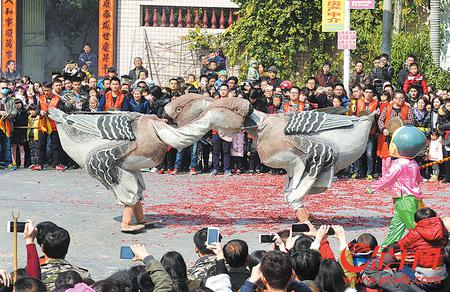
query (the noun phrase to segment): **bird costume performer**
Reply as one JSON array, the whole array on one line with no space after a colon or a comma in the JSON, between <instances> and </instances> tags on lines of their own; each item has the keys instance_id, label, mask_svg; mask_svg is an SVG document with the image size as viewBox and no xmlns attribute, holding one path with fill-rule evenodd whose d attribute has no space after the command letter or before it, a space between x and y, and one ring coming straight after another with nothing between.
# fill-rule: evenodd
<instances>
[{"instance_id":1,"label":"bird costume performer","mask_svg":"<svg viewBox=\"0 0 450 292\"><path fill-rule=\"evenodd\" d=\"M371 184L365 191L370 194L388 188L392 190L392 195L394 203L394 214L390 225L388 234L383 244L384 247L391 244L402 238L406 228L414 228L414 214L419 208L423 207L422 194L420 187L422 180L418 163L413 158L423 152L426 142L426 138L424 134L414 126L402 126L396 130L393 134L389 148L390 155L395 160L392 162L388 171L381 179Z\"/></svg>"}]
</instances>

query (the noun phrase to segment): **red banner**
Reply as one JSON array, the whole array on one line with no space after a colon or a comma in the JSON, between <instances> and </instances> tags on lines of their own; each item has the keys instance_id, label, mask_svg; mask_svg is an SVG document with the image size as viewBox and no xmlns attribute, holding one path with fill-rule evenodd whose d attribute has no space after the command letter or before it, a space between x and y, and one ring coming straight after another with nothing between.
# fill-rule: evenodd
<instances>
[{"instance_id":1,"label":"red banner","mask_svg":"<svg viewBox=\"0 0 450 292\"><path fill-rule=\"evenodd\" d=\"M115 0L99 0L99 38L98 61L98 76L106 76L108 67L114 66L114 37L115 15Z\"/></svg>"},{"instance_id":2,"label":"red banner","mask_svg":"<svg viewBox=\"0 0 450 292\"><path fill-rule=\"evenodd\" d=\"M2 71L6 71L6 67L8 60L16 61L16 47L17 35L16 37L17 29L17 21L16 17L17 13L17 0L2 0L2 45Z\"/></svg>"}]
</instances>

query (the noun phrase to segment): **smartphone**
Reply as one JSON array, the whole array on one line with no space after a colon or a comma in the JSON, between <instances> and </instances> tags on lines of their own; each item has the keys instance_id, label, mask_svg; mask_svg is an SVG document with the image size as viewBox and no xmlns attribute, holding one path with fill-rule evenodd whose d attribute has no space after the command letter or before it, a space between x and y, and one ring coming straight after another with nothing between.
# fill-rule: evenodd
<instances>
[{"instance_id":1,"label":"smartphone","mask_svg":"<svg viewBox=\"0 0 450 292\"><path fill-rule=\"evenodd\" d=\"M120 253L120 259L132 259L134 258L134 254L129 246L121 246Z\"/></svg>"},{"instance_id":2,"label":"smartphone","mask_svg":"<svg viewBox=\"0 0 450 292\"><path fill-rule=\"evenodd\" d=\"M331 227L330 227L327 233L327 235L335 235L335 232L333 228Z\"/></svg>"},{"instance_id":3,"label":"smartphone","mask_svg":"<svg viewBox=\"0 0 450 292\"><path fill-rule=\"evenodd\" d=\"M17 225L17 232L20 233L24 233L25 228L25 224L28 222L19 222L18 220ZM14 232L14 222L12 221L7 221L7 232L12 233Z\"/></svg>"},{"instance_id":4,"label":"smartphone","mask_svg":"<svg viewBox=\"0 0 450 292\"><path fill-rule=\"evenodd\" d=\"M308 225L306 224L292 224L291 229L293 234L295 233L299 233L306 232L310 231L310 229Z\"/></svg>"},{"instance_id":5,"label":"smartphone","mask_svg":"<svg viewBox=\"0 0 450 292\"><path fill-rule=\"evenodd\" d=\"M272 234L260 234L259 237L259 243L274 243L275 241L275 236Z\"/></svg>"},{"instance_id":6,"label":"smartphone","mask_svg":"<svg viewBox=\"0 0 450 292\"><path fill-rule=\"evenodd\" d=\"M210 245L214 243L218 243L219 241L219 228L215 227L208 227L207 232L207 244Z\"/></svg>"}]
</instances>

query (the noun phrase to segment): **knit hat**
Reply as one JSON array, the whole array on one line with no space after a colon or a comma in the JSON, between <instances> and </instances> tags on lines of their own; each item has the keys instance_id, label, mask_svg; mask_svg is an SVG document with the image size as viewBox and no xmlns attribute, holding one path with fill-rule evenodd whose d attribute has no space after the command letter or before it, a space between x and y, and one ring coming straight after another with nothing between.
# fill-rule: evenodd
<instances>
[{"instance_id":1,"label":"knit hat","mask_svg":"<svg viewBox=\"0 0 450 292\"><path fill-rule=\"evenodd\" d=\"M227 71L223 70L220 71L216 74L220 77L221 76L228 76Z\"/></svg>"}]
</instances>

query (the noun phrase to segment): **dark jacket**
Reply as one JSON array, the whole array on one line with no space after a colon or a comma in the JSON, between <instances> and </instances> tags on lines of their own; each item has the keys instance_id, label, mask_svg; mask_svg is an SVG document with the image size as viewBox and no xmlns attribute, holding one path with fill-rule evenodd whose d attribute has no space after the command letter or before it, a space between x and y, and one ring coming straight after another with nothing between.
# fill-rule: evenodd
<instances>
[{"instance_id":1,"label":"dark jacket","mask_svg":"<svg viewBox=\"0 0 450 292\"><path fill-rule=\"evenodd\" d=\"M136 67L131 70L130 70L128 75L132 80L133 82L137 80L139 76L138 75L140 71L144 71L148 76L148 70L147 70L142 66L138 67Z\"/></svg>"},{"instance_id":2,"label":"dark jacket","mask_svg":"<svg viewBox=\"0 0 450 292\"><path fill-rule=\"evenodd\" d=\"M7 69L4 73L3 71L2 77L10 81L13 81L21 78L21 74L16 70L13 72L9 72Z\"/></svg>"},{"instance_id":3,"label":"dark jacket","mask_svg":"<svg viewBox=\"0 0 450 292\"><path fill-rule=\"evenodd\" d=\"M238 291L241 286L244 285L245 281L250 277L251 273L249 270L244 267L240 267L242 268L230 268L228 269L228 273L230 277L232 285L232 290L234 291Z\"/></svg>"},{"instance_id":4,"label":"dark jacket","mask_svg":"<svg viewBox=\"0 0 450 292\"><path fill-rule=\"evenodd\" d=\"M82 92L80 94L76 94L71 90L61 97L60 101L61 107L60 107L62 111L66 113L70 113L80 111L89 111L89 98L87 94L88 93Z\"/></svg>"},{"instance_id":5,"label":"dark jacket","mask_svg":"<svg viewBox=\"0 0 450 292\"><path fill-rule=\"evenodd\" d=\"M134 98L130 98L130 111L145 114L152 114L152 110L151 112L149 101L148 101L143 98L142 97L138 103Z\"/></svg>"},{"instance_id":6,"label":"dark jacket","mask_svg":"<svg viewBox=\"0 0 450 292\"><path fill-rule=\"evenodd\" d=\"M450 112L445 109L446 108L442 108L439 110L439 114L437 124L437 128L443 133L445 140L445 144L448 145L450 145L447 143L450 143Z\"/></svg>"},{"instance_id":7,"label":"dark jacket","mask_svg":"<svg viewBox=\"0 0 450 292\"><path fill-rule=\"evenodd\" d=\"M403 88L405 81L407 77L410 72L408 67L405 64L399 72L398 77L398 82L399 88Z\"/></svg>"},{"instance_id":8,"label":"dark jacket","mask_svg":"<svg viewBox=\"0 0 450 292\"><path fill-rule=\"evenodd\" d=\"M293 281L291 281L288 286L288 287L287 291L304 292L311 292L311 290L308 286L301 282ZM256 291L257 286L253 283L248 281L245 281L244 285L240 288L240 292L252 292Z\"/></svg>"},{"instance_id":9,"label":"dark jacket","mask_svg":"<svg viewBox=\"0 0 450 292\"><path fill-rule=\"evenodd\" d=\"M319 85L320 86L324 87L329 84L333 84L334 85L336 83L337 79L334 75L330 73L326 75L321 71L322 72L317 73L314 77Z\"/></svg>"},{"instance_id":10,"label":"dark jacket","mask_svg":"<svg viewBox=\"0 0 450 292\"><path fill-rule=\"evenodd\" d=\"M364 88L372 84L372 79L371 74L364 72L358 73L355 71L353 71L350 77L349 85L350 89L354 88L355 86L359 85L363 88Z\"/></svg>"}]
</instances>

